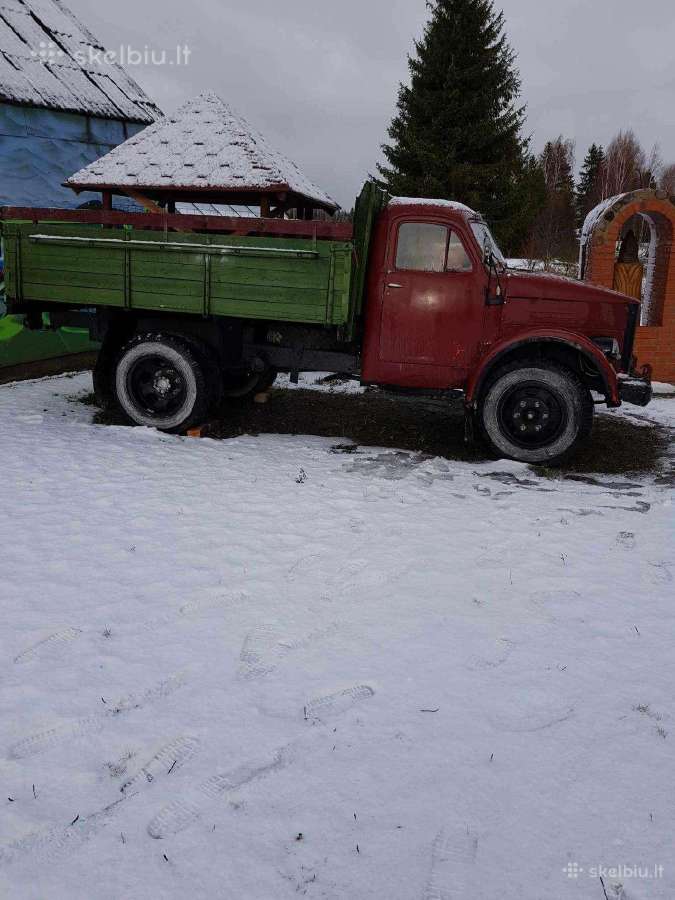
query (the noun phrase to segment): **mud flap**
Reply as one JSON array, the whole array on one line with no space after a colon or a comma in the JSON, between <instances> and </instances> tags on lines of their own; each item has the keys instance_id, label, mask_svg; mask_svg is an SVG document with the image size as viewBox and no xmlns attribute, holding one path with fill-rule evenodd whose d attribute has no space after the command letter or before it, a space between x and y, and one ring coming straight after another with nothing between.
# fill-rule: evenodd
<instances>
[{"instance_id":1,"label":"mud flap","mask_svg":"<svg viewBox=\"0 0 675 900\"><path fill-rule=\"evenodd\" d=\"M476 442L475 431L475 412L473 408L467 405L465 406L464 423L464 443L469 446L473 446Z\"/></svg>"}]
</instances>

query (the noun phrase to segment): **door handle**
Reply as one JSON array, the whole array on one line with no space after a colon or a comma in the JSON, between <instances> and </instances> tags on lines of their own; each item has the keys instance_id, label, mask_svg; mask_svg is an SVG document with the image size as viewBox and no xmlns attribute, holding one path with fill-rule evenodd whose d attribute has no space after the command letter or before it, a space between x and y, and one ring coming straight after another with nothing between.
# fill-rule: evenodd
<instances>
[{"instance_id":1,"label":"door handle","mask_svg":"<svg viewBox=\"0 0 675 900\"><path fill-rule=\"evenodd\" d=\"M399 283L388 283L386 288L395 289L401 289L405 286Z\"/></svg>"}]
</instances>

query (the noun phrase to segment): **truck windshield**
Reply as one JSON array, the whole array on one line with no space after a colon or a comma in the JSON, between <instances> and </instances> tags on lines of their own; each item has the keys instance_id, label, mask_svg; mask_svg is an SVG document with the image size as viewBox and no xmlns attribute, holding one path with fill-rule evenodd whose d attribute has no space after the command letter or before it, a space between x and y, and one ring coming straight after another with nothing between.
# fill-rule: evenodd
<instances>
[{"instance_id":1,"label":"truck windshield","mask_svg":"<svg viewBox=\"0 0 675 900\"><path fill-rule=\"evenodd\" d=\"M504 269L507 268L507 263L502 253L487 224L481 221L474 221L470 223L475 237L481 249L488 247L497 263L501 265Z\"/></svg>"}]
</instances>

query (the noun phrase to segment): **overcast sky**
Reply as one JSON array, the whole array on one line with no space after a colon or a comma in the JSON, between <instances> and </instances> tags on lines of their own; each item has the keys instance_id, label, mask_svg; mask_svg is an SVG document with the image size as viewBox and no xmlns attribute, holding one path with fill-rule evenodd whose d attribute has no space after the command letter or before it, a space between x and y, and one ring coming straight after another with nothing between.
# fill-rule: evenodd
<instances>
[{"instance_id":1,"label":"overcast sky","mask_svg":"<svg viewBox=\"0 0 675 900\"><path fill-rule=\"evenodd\" d=\"M407 55L427 20L426 0L253 0L118 0L65 0L111 51L123 45L173 50L177 44L187 44L193 52L188 67L129 67L129 71L166 113L205 89L215 90L347 209L368 172L374 171L393 111L399 81L407 79ZM646 146L658 141L666 162L675 160L675 4L670 0L647 0L643 5L623 0L502 0L509 40L517 52L534 149L540 149L546 139L561 133L576 140L578 163L593 140L606 144L620 127L632 127Z\"/></svg>"}]
</instances>

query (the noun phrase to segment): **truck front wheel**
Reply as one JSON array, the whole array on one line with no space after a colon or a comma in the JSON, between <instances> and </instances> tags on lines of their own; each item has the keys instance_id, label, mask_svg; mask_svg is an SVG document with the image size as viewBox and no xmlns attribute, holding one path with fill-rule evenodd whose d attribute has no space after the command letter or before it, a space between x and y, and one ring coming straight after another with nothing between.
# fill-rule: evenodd
<instances>
[{"instance_id":1,"label":"truck front wheel","mask_svg":"<svg viewBox=\"0 0 675 900\"><path fill-rule=\"evenodd\" d=\"M115 398L121 409L131 422L138 425L152 427L168 433L180 433L206 419L213 399L209 386L208 361L200 356L197 349L188 341L172 335L142 334L135 337L121 350L114 367L112 381Z\"/></svg>"},{"instance_id":2,"label":"truck front wheel","mask_svg":"<svg viewBox=\"0 0 675 900\"><path fill-rule=\"evenodd\" d=\"M577 451L590 434L593 420L593 402L589 391L573 371L555 363L533 361L515 363L499 370L489 383L479 407L479 415L482 432L490 447L498 456L533 464L555 465L560 463Z\"/></svg>"}]
</instances>

